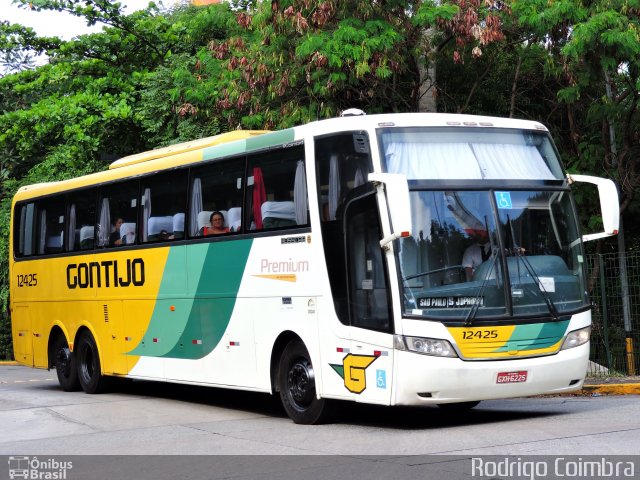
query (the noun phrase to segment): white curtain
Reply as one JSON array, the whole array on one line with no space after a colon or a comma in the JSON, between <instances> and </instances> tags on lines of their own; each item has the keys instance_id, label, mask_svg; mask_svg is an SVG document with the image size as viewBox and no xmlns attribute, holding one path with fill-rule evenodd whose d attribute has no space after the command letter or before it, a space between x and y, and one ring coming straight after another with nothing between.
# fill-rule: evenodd
<instances>
[{"instance_id":1,"label":"white curtain","mask_svg":"<svg viewBox=\"0 0 640 480\"><path fill-rule=\"evenodd\" d=\"M385 153L389 173L405 173L408 179L448 179L452 178L463 179L477 179L482 178L479 166L468 144L452 143L416 143L392 142L387 145Z\"/></svg>"},{"instance_id":2,"label":"white curtain","mask_svg":"<svg viewBox=\"0 0 640 480\"><path fill-rule=\"evenodd\" d=\"M478 143L463 143L389 142L386 147L385 154L388 172L406 174L408 179L555 179L536 147L527 145Z\"/></svg>"},{"instance_id":3,"label":"white curtain","mask_svg":"<svg viewBox=\"0 0 640 480\"><path fill-rule=\"evenodd\" d=\"M75 241L76 219L76 207L73 203L70 208L69 217L68 229L67 233L69 241L68 249L71 251L75 250Z\"/></svg>"},{"instance_id":4,"label":"white curtain","mask_svg":"<svg viewBox=\"0 0 640 480\"><path fill-rule=\"evenodd\" d=\"M304 225L308 223L308 200L305 169L304 161L300 160L297 163L294 186L294 198L296 222L299 225Z\"/></svg>"},{"instance_id":5,"label":"white curtain","mask_svg":"<svg viewBox=\"0 0 640 480\"><path fill-rule=\"evenodd\" d=\"M146 187L142 198L143 210L143 217L141 234L142 236L142 241L145 242L148 240L148 222L151 215L151 193L150 188Z\"/></svg>"},{"instance_id":6,"label":"white curtain","mask_svg":"<svg viewBox=\"0 0 640 480\"><path fill-rule=\"evenodd\" d=\"M503 144L481 144L472 144L472 148L479 163L483 171L483 178L494 179L504 178L511 179L554 179L554 177L535 146L525 145Z\"/></svg>"},{"instance_id":7,"label":"white curtain","mask_svg":"<svg viewBox=\"0 0 640 480\"><path fill-rule=\"evenodd\" d=\"M364 174L362 166L358 166L356 170L354 181L354 188L355 188L364 184L365 182L365 174Z\"/></svg>"},{"instance_id":8,"label":"white curtain","mask_svg":"<svg viewBox=\"0 0 640 480\"><path fill-rule=\"evenodd\" d=\"M337 154L332 154L330 158L329 183L329 220L335 220L337 207L340 197L340 171L339 158Z\"/></svg>"},{"instance_id":9,"label":"white curtain","mask_svg":"<svg viewBox=\"0 0 640 480\"><path fill-rule=\"evenodd\" d=\"M189 232L190 236L196 236L199 230L198 223L198 215L203 209L203 203L201 179L196 177L193 182L192 189L190 206L189 225Z\"/></svg>"},{"instance_id":10,"label":"white curtain","mask_svg":"<svg viewBox=\"0 0 640 480\"><path fill-rule=\"evenodd\" d=\"M110 237L111 224L110 215L110 207L108 198L103 198L102 200L99 218L98 233L98 246L103 247L108 246Z\"/></svg>"}]
</instances>

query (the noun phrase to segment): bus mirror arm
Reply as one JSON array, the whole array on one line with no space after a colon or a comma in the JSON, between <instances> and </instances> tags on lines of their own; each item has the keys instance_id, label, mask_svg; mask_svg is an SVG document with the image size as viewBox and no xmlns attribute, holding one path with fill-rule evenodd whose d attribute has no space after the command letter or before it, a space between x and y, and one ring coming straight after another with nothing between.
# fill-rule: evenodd
<instances>
[{"instance_id":1,"label":"bus mirror arm","mask_svg":"<svg viewBox=\"0 0 640 480\"><path fill-rule=\"evenodd\" d=\"M599 195L601 212L604 228L604 232L582 235L582 241L585 242L611 236L618 234L619 224L619 200L617 187L612 180L593 176L569 174L567 174L567 179L570 185L575 182L595 184L597 186Z\"/></svg>"},{"instance_id":2,"label":"bus mirror arm","mask_svg":"<svg viewBox=\"0 0 640 480\"><path fill-rule=\"evenodd\" d=\"M381 248L388 248L387 245L393 241L400 238L411 236L411 209L408 184L406 176L402 174L380 173L370 173L368 176L368 181L378 184L384 185L389 213L391 221L392 232L380 240L380 244Z\"/></svg>"}]
</instances>

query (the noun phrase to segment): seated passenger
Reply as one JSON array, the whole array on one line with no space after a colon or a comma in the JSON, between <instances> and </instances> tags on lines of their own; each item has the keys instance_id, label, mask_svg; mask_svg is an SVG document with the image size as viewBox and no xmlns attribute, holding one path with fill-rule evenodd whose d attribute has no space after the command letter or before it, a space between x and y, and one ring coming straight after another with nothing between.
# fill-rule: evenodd
<instances>
[{"instance_id":1,"label":"seated passenger","mask_svg":"<svg viewBox=\"0 0 640 480\"><path fill-rule=\"evenodd\" d=\"M114 231L110 232L109 243L110 246L119 246L122 244L121 237L120 228L124 221L123 218L119 217L115 219L114 226Z\"/></svg>"},{"instance_id":2,"label":"seated passenger","mask_svg":"<svg viewBox=\"0 0 640 480\"><path fill-rule=\"evenodd\" d=\"M224 226L224 218L223 214L219 211L214 211L210 216L210 222L211 226L207 226L203 227L203 234L204 236L221 234L230 232L229 228Z\"/></svg>"},{"instance_id":3,"label":"seated passenger","mask_svg":"<svg viewBox=\"0 0 640 480\"><path fill-rule=\"evenodd\" d=\"M480 264L490 258L491 254L491 246L489 240L489 236L487 230L484 230L475 232L475 242L464 250L462 261L462 265L465 271L466 280L469 281L471 280L475 271Z\"/></svg>"}]
</instances>

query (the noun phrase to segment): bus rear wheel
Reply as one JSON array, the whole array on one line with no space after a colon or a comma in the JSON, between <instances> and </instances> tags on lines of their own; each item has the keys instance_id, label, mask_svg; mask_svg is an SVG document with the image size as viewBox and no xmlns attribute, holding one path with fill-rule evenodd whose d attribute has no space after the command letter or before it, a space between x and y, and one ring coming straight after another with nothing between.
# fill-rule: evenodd
<instances>
[{"instance_id":1,"label":"bus rear wheel","mask_svg":"<svg viewBox=\"0 0 640 480\"><path fill-rule=\"evenodd\" d=\"M91 333L87 331L83 331L79 336L76 347L76 358L78 379L81 386L84 391L89 394L94 394L102 392L104 390L106 379L101 373L101 367L97 345Z\"/></svg>"},{"instance_id":2,"label":"bus rear wheel","mask_svg":"<svg viewBox=\"0 0 640 480\"><path fill-rule=\"evenodd\" d=\"M58 380L60 385L64 391L70 392L79 390L80 386L77 371L75 353L71 352L65 337L60 333L56 339L53 347L54 363Z\"/></svg>"},{"instance_id":3,"label":"bus rear wheel","mask_svg":"<svg viewBox=\"0 0 640 480\"><path fill-rule=\"evenodd\" d=\"M317 398L315 384L315 376L309 353L302 342L298 340L292 340L285 348L280 360L278 384L282 404L288 416L297 424L316 424L326 420L327 412L326 400Z\"/></svg>"}]
</instances>

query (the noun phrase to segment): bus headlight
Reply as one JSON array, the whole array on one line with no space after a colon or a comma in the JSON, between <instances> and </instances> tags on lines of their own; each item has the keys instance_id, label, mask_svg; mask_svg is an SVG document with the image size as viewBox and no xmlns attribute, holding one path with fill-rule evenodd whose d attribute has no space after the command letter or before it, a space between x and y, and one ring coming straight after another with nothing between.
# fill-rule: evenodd
<instances>
[{"instance_id":1,"label":"bus headlight","mask_svg":"<svg viewBox=\"0 0 640 480\"><path fill-rule=\"evenodd\" d=\"M394 335L394 347L398 350L409 351L426 355L446 357L457 357L457 354L448 340L441 339Z\"/></svg>"},{"instance_id":2,"label":"bus headlight","mask_svg":"<svg viewBox=\"0 0 640 480\"><path fill-rule=\"evenodd\" d=\"M588 342L590 338L591 326L570 332L567 336L562 346L561 350L567 349L579 346L584 344Z\"/></svg>"}]
</instances>

